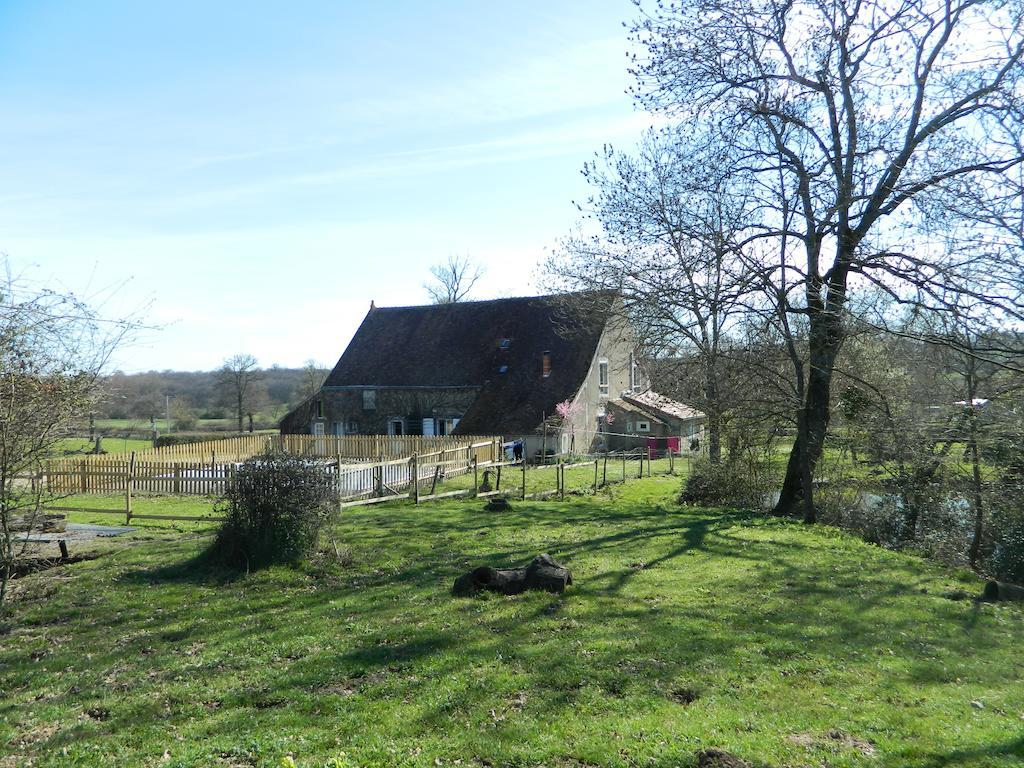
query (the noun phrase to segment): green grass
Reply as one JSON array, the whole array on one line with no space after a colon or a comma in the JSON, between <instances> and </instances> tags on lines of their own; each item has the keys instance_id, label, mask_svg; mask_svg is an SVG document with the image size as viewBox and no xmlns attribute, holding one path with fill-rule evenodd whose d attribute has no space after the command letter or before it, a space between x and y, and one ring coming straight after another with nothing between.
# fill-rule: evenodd
<instances>
[{"instance_id":1,"label":"green grass","mask_svg":"<svg viewBox=\"0 0 1024 768\"><path fill-rule=\"evenodd\" d=\"M167 515L191 517L214 517L214 498L202 496L157 496L137 495L132 498L133 515ZM123 494L87 494L62 498L59 502L60 506L102 509L124 509L125 501ZM133 517L130 526L146 529L177 531L209 531L216 527L216 522L167 520L158 520ZM74 523L125 525L124 514L73 512L67 515L68 521Z\"/></svg>"},{"instance_id":2,"label":"green grass","mask_svg":"<svg viewBox=\"0 0 1024 768\"><path fill-rule=\"evenodd\" d=\"M334 532L340 547L352 549L352 564L344 568L325 553L301 568L275 568L249 575L213 569L199 558L209 536L145 529L126 541L103 541L107 556L20 580L0 652L0 766L277 766L289 754L299 766L505 766L693 766L698 749L722 747L759 766L873 766L878 767L1017 766L1024 757L1024 610L945 598L950 590L980 591L978 580L916 558L872 547L840 532L734 512L682 509L672 503L679 479L655 477L560 502L514 503L510 513L483 513L481 501L365 507L349 511ZM448 594L453 578L473 565L522 563L545 551L571 566L576 582L566 594L454 599Z\"/></svg>"},{"instance_id":3,"label":"green grass","mask_svg":"<svg viewBox=\"0 0 1024 768\"><path fill-rule=\"evenodd\" d=\"M152 440L116 437L103 437L101 442L102 450L109 454L129 453L133 451L140 451L152 449ZM87 438L66 438L58 442L57 449L59 453L70 454L68 453L83 454L91 453L95 443Z\"/></svg>"}]
</instances>

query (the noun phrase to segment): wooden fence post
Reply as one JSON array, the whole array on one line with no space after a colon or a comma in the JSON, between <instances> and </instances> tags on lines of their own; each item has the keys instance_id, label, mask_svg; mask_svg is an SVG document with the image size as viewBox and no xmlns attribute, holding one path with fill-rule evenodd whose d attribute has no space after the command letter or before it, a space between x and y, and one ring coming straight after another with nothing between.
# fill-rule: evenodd
<instances>
[{"instance_id":1,"label":"wooden fence post","mask_svg":"<svg viewBox=\"0 0 1024 768\"><path fill-rule=\"evenodd\" d=\"M80 471L81 491L84 495L88 490L87 485L86 460L81 458L80 463Z\"/></svg>"},{"instance_id":2,"label":"wooden fence post","mask_svg":"<svg viewBox=\"0 0 1024 768\"><path fill-rule=\"evenodd\" d=\"M641 479L643 478L643 466L644 452L639 452L639 471L638 478Z\"/></svg>"},{"instance_id":3,"label":"wooden fence post","mask_svg":"<svg viewBox=\"0 0 1024 768\"><path fill-rule=\"evenodd\" d=\"M130 525L132 516L132 501L136 454L133 450L130 456L125 486L126 500L126 525Z\"/></svg>"},{"instance_id":4,"label":"wooden fence post","mask_svg":"<svg viewBox=\"0 0 1024 768\"><path fill-rule=\"evenodd\" d=\"M499 462L499 466L497 468L496 475L495 490L500 490L501 484L501 472L502 468Z\"/></svg>"},{"instance_id":5,"label":"wooden fence post","mask_svg":"<svg viewBox=\"0 0 1024 768\"><path fill-rule=\"evenodd\" d=\"M599 462L599 460L595 458L594 465L594 478L593 489L595 495L598 489Z\"/></svg>"},{"instance_id":6,"label":"wooden fence post","mask_svg":"<svg viewBox=\"0 0 1024 768\"><path fill-rule=\"evenodd\" d=\"M525 454L522 460L522 499L525 500L527 491L527 470Z\"/></svg>"},{"instance_id":7,"label":"wooden fence post","mask_svg":"<svg viewBox=\"0 0 1024 768\"><path fill-rule=\"evenodd\" d=\"M670 444L668 449L669 459L669 474L674 475L674 453Z\"/></svg>"},{"instance_id":8,"label":"wooden fence post","mask_svg":"<svg viewBox=\"0 0 1024 768\"><path fill-rule=\"evenodd\" d=\"M413 497L415 505L419 503L419 492L418 459L417 453L413 453L411 460L413 491Z\"/></svg>"},{"instance_id":9,"label":"wooden fence post","mask_svg":"<svg viewBox=\"0 0 1024 768\"><path fill-rule=\"evenodd\" d=\"M602 486L607 486L607 471L608 453L607 449L604 454L603 460L602 477Z\"/></svg>"},{"instance_id":10,"label":"wooden fence post","mask_svg":"<svg viewBox=\"0 0 1024 768\"><path fill-rule=\"evenodd\" d=\"M383 456L380 456L378 464L374 466L374 486L375 496L379 497L383 497L383 477L384 475Z\"/></svg>"},{"instance_id":11,"label":"wooden fence post","mask_svg":"<svg viewBox=\"0 0 1024 768\"><path fill-rule=\"evenodd\" d=\"M473 497L475 498L479 495L478 473L477 460L475 456L472 458L473 480Z\"/></svg>"},{"instance_id":12,"label":"wooden fence post","mask_svg":"<svg viewBox=\"0 0 1024 768\"><path fill-rule=\"evenodd\" d=\"M560 500L564 500L565 490L565 467L564 463L560 461L557 466L556 470L559 480L559 494Z\"/></svg>"},{"instance_id":13,"label":"wooden fence post","mask_svg":"<svg viewBox=\"0 0 1024 768\"><path fill-rule=\"evenodd\" d=\"M180 494L181 490L181 466L180 462L175 462L173 474L174 479L173 482L173 493Z\"/></svg>"}]
</instances>

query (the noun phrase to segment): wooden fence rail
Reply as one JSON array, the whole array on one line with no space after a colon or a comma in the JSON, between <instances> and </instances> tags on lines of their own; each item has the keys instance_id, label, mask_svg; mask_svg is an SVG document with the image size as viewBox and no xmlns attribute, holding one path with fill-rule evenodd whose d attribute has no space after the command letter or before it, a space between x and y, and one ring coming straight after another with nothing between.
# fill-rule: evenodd
<instances>
[{"instance_id":1,"label":"wooden fence rail","mask_svg":"<svg viewBox=\"0 0 1024 768\"><path fill-rule=\"evenodd\" d=\"M213 495L223 493L237 463L270 448L322 460L328 472L334 476L340 496L358 497L374 492L379 494L389 488L399 491L411 484L410 460L413 455L432 462L431 466L442 465L449 474L467 471L472 462L494 461L501 457L502 443L501 437L426 437L382 438L299 436L287 435L232 438L243 442L232 447L220 445L221 451L212 450L197 458L171 460L166 453L154 459L152 451L133 452L130 456L87 456L55 460L48 463L44 473L48 490L55 494L104 494L125 492L130 486L133 492L146 494ZM393 457L404 447L417 445L430 450ZM371 456L362 456L371 449L379 452ZM212 441L216 444L232 441Z\"/></svg>"}]
</instances>

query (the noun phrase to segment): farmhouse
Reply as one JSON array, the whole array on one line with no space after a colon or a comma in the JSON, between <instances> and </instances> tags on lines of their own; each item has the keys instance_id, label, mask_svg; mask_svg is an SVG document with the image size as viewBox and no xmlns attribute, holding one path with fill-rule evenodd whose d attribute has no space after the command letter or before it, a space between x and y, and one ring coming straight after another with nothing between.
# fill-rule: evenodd
<instances>
[{"instance_id":1,"label":"farmhouse","mask_svg":"<svg viewBox=\"0 0 1024 768\"><path fill-rule=\"evenodd\" d=\"M280 423L282 433L424 435L491 434L524 441L527 457L545 450L562 453L606 447L603 427L607 404L629 393L646 392L647 383L634 351L633 335L627 323L613 311L613 294L575 294L567 296L526 297L436 305L385 308L372 306L320 391L289 412ZM556 407L562 402L569 418L558 417ZM584 303L591 309L584 313L572 308Z\"/></svg>"}]
</instances>

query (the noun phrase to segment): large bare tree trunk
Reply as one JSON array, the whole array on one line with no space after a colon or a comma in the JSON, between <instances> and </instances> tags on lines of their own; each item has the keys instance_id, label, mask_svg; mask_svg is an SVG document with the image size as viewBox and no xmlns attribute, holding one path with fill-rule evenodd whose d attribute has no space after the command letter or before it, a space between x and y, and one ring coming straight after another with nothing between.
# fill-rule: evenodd
<instances>
[{"instance_id":1,"label":"large bare tree trunk","mask_svg":"<svg viewBox=\"0 0 1024 768\"><path fill-rule=\"evenodd\" d=\"M719 401L717 379L717 371L710 367L708 377L705 387L708 448L708 459L713 464L719 464L721 460L721 405Z\"/></svg>"},{"instance_id":2,"label":"large bare tree trunk","mask_svg":"<svg viewBox=\"0 0 1024 768\"><path fill-rule=\"evenodd\" d=\"M818 316L812 316L810 337L809 366L805 398L797 417L797 437L791 450L779 499L772 513L781 516L795 516L798 511L798 502L803 502L803 520L807 523L817 522L813 496L813 474L823 450L831 413L830 403L832 378L836 359L843 337L843 328L837 311L834 306L828 310L819 310Z\"/></svg>"}]
</instances>

